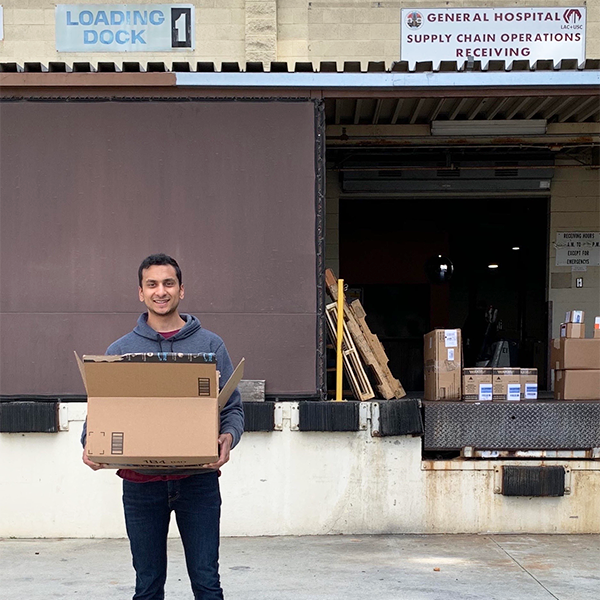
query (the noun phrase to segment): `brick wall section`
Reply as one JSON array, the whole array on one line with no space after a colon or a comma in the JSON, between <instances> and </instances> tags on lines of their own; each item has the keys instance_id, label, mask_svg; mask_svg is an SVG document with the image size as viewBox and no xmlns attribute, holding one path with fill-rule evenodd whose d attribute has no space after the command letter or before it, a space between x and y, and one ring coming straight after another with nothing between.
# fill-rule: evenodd
<instances>
[{"instance_id":1,"label":"brick wall section","mask_svg":"<svg viewBox=\"0 0 600 600\"><path fill-rule=\"evenodd\" d=\"M0 61L22 63L26 61L63 61L69 63L76 61L111 61L119 63L125 60L144 62L201 61L236 61L242 64L249 60L261 60L268 63L274 60L287 61L293 65L296 61L312 61L316 66L321 61L337 61L340 69L345 61L361 61L364 70L369 61L384 61L389 65L400 58L400 12L402 8L415 8L415 2L373 2L358 0L190 0L196 8L196 47L194 51L185 50L161 53L57 53L55 49L54 15L56 2L48 0L1 0L4 11L4 40L0 42ZM523 0L490 0L470 1L454 0L446 4L446 8L473 7L500 7L573 6L572 0L554 0L550 2ZM600 58L600 0L588 0L587 5L587 23L586 44L588 58ZM93 3L118 4L124 0L76 0L80 4ZM443 3L433 0L416 3L422 8L439 7ZM135 0L135 4L152 4L157 0Z\"/></svg>"},{"instance_id":2,"label":"brick wall section","mask_svg":"<svg viewBox=\"0 0 600 600\"><path fill-rule=\"evenodd\" d=\"M297 61L312 61L315 65L322 61L337 61L340 70L344 61L360 61L365 70L369 61L385 61L387 65L400 59L400 20L402 8L492 8L566 6L576 6L571 0L554 0L550 2L523 0L488 0L440 2L436 0L387 2L370 2L363 0L278 0L278 26L279 30L278 59L293 63ZM586 3L587 11L587 25L586 44L587 56L591 58L600 57L600 0L591 0Z\"/></svg>"},{"instance_id":3,"label":"brick wall section","mask_svg":"<svg viewBox=\"0 0 600 600\"><path fill-rule=\"evenodd\" d=\"M550 278L549 299L553 304L552 337L559 336L559 325L564 319L566 310L578 309L586 311L586 337L592 337L594 316L600 316L600 267L588 267L586 272L572 272L570 267L556 265L556 252L554 246L557 231L577 232L582 231L600 231L600 168L562 168L558 161L552 184L549 250L549 264ZM576 288L576 277L583 277L583 288Z\"/></svg>"},{"instance_id":4,"label":"brick wall section","mask_svg":"<svg viewBox=\"0 0 600 600\"><path fill-rule=\"evenodd\" d=\"M245 61L260 61L266 64L277 60L277 4L276 0L245 0Z\"/></svg>"}]
</instances>

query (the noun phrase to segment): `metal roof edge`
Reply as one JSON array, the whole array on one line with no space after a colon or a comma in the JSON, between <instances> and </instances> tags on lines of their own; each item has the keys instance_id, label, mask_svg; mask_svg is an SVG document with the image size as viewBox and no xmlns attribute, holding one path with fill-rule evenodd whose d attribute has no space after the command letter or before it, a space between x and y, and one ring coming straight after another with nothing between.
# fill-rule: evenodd
<instances>
[{"instance_id":1,"label":"metal roof edge","mask_svg":"<svg viewBox=\"0 0 600 600\"><path fill-rule=\"evenodd\" d=\"M537 71L501 72L493 71L471 72L373 72L350 73L346 72L330 73L318 72L264 73L184 72L176 73L176 86L181 87L231 87L260 88L265 87L329 89L335 88L358 89L395 89L400 87L423 88L449 87L453 88L538 86L551 87L570 87L595 86L600 90L600 70L566 71Z\"/></svg>"}]
</instances>

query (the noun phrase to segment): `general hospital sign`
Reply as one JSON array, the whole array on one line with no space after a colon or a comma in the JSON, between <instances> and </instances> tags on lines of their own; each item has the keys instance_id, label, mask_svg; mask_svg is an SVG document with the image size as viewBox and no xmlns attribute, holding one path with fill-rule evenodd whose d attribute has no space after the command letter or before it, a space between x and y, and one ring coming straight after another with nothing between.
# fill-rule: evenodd
<instances>
[{"instance_id":1,"label":"general hospital sign","mask_svg":"<svg viewBox=\"0 0 600 600\"><path fill-rule=\"evenodd\" d=\"M557 62L563 59L577 59L580 63L585 60L586 7L539 8L510 9L402 9L401 14L402 25L401 36L401 59L411 62L433 61L435 69L441 60L456 61L460 67L465 60L480 60L485 65L490 60L503 60L509 63L515 60L528 60L533 64L536 60L551 59Z\"/></svg>"}]
</instances>

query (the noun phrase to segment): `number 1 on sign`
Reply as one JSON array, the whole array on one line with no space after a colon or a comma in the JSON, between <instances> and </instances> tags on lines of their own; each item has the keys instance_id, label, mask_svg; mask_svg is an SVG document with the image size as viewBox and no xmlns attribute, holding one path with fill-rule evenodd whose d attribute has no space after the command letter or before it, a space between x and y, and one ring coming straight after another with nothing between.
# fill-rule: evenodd
<instances>
[{"instance_id":1,"label":"number 1 on sign","mask_svg":"<svg viewBox=\"0 0 600 600\"><path fill-rule=\"evenodd\" d=\"M187 18L187 14L183 12L175 22L174 26L177 32L177 42L186 42Z\"/></svg>"}]
</instances>

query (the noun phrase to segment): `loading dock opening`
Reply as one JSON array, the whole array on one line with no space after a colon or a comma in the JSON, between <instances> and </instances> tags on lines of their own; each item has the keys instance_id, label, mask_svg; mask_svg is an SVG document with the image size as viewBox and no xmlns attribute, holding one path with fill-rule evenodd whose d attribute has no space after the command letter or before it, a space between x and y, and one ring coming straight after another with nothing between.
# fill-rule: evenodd
<instances>
[{"instance_id":1,"label":"loading dock opening","mask_svg":"<svg viewBox=\"0 0 600 600\"><path fill-rule=\"evenodd\" d=\"M473 366L489 352L493 341L508 340L511 350L511 366L537 367L542 389L546 389L548 352L547 263L549 194L529 190L552 178L552 161L546 156L527 161L522 153L498 150L491 156L477 156L480 168L469 170L475 152L450 153L358 151L330 153L331 161L342 166L334 173L340 178L339 223L339 269L353 294L362 300L371 329L380 337L390 358L390 367L409 392L423 390L423 335L434 328L462 328L465 345L464 366ZM453 277L446 283L431 281L426 271L427 261L438 256L449 258L454 267ZM486 329L486 313L490 307L498 310L496 322ZM443 188L448 183L462 183L462 189L445 194ZM536 163L536 169L519 169L519 165ZM508 197L499 190L509 188L513 190ZM431 191L416 191L416 184ZM427 167L437 163L438 169Z\"/></svg>"}]
</instances>

